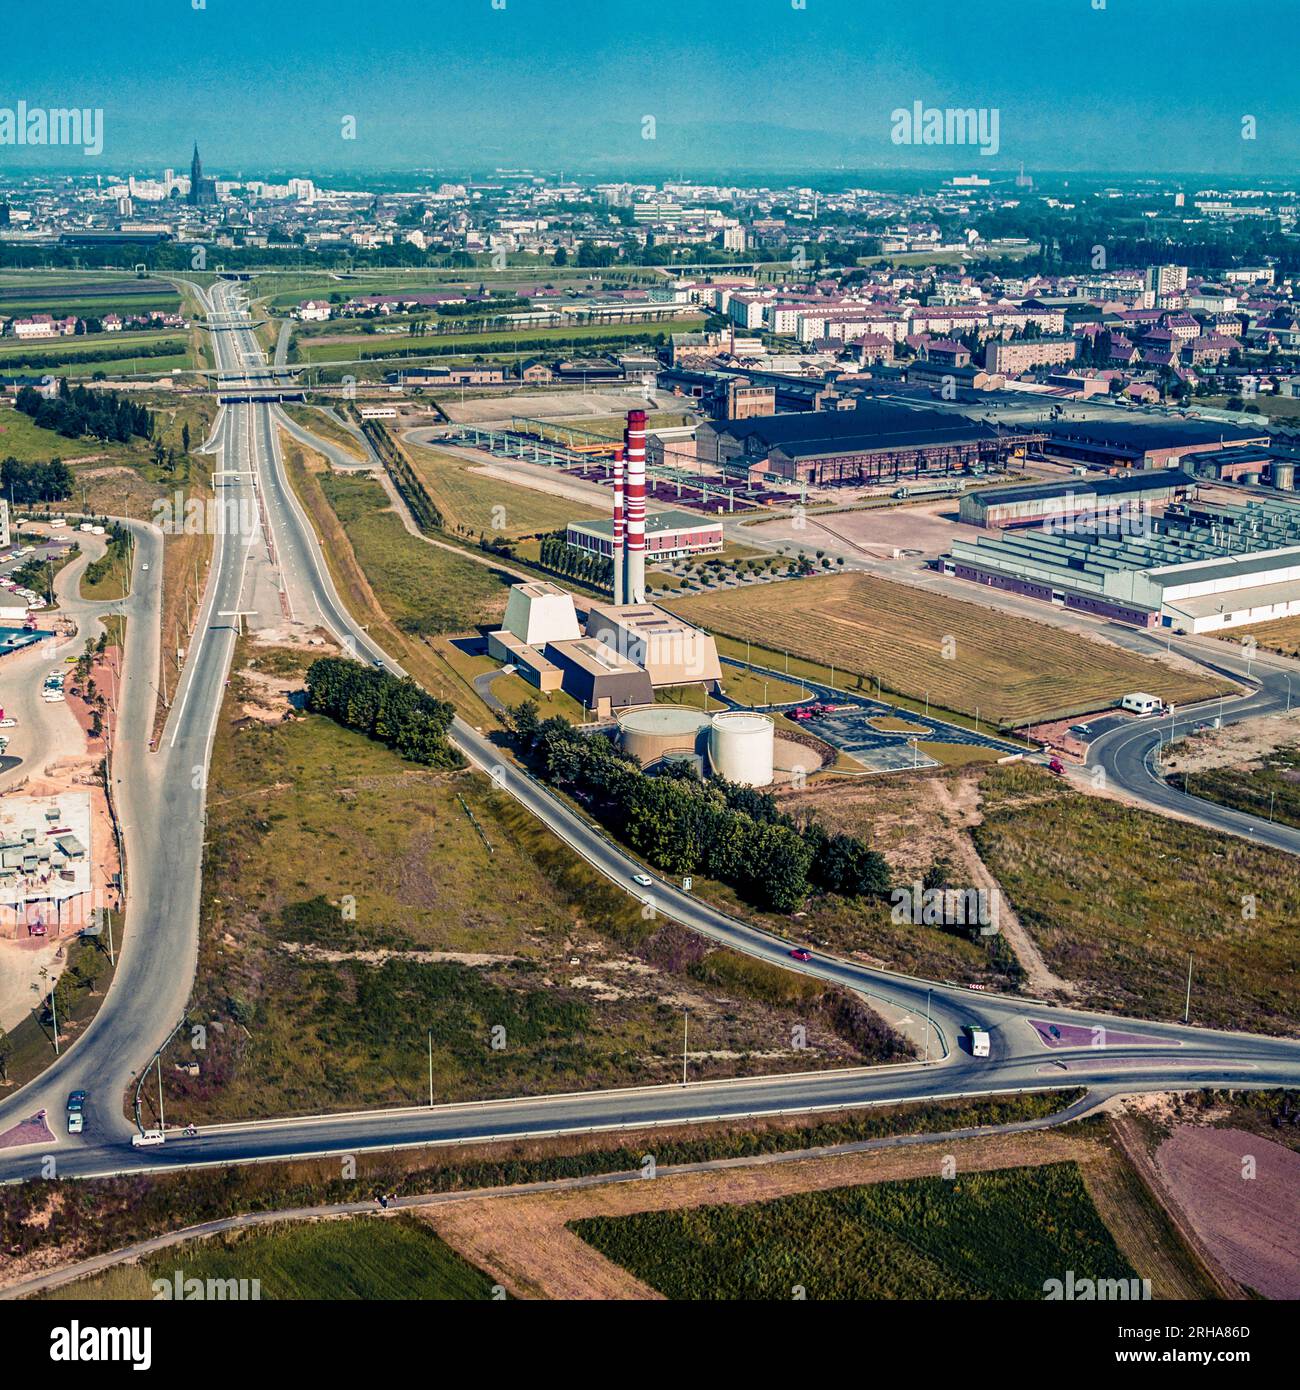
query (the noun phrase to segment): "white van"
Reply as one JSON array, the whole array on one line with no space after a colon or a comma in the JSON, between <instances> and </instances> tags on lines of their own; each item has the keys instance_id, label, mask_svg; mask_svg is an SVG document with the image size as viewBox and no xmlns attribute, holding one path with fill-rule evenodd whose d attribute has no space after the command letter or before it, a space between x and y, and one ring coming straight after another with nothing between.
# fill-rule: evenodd
<instances>
[{"instance_id":1,"label":"white van","mask_svg":"<svg viewBox=\"0 0 1300 1390\"><path fill-rule=\"evenodd\" d=\"M1158 712L1164 707L1160 698L1141 692L1134 692L1124 696L1121 702L1121 709L1140 715L1146 715Z\"/></svg>"},{"instance_id":2,"label":"white van","mask_svg":"<svg viewBox=\"0 0 1300 1390\"><path fill-rule=\"evenodd\" d=\"M132 1134L132 1144L136 1147L149 1147L162 1145L165 1141L164 1132L155 1128Z\"/></svg>"}]
</instances>

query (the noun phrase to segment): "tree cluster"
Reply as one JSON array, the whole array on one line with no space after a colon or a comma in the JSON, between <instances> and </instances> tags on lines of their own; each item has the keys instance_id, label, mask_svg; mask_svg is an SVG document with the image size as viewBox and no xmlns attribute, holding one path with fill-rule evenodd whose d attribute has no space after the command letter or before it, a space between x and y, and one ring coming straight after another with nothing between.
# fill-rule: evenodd
<instances>
[{"instance_id":1,"label":"tree cluster","mask_svg":"<svg viewBox=\"0 0 1300 1390\"><path fill-rule=\"evenodd\" d=\"M887 861L855 836L829 833L813 819L800 823L782 812L769 794L716 777L701 780L687 763L666 776L647 776L636 761L602 735L586 736L560 717L540 721L535 702L530 701L511 711L516 733L529 760L545 779L577 796L614 833L655 866L672 875L703 874L729 884L757 906L787 912L796 909L813 890L854 897L887 893L890 879Z\"/></svg>"},{"instance_id":2,"label":"tree cluster","mask_svg":"<svg viewBox=\"0 0 1300 1390\"><path fill-rule=\"evenodd\" d=\"M33 387L25 386L17 393L16 408L31 417L37 426L73 439L89 435L101 440L128 443L133 437L152 438L155 418L145 407L117 393L91 390L81 385L69 389L67 378L61 378L56 398L47 399Z\"/></svg>"},{"instance_id":3,"label":"tree cluster","mask_svg":"<svg viewBox=\"0 0 1300 1390\"><path fill-rule=\"evenodd\" d=\"M313 662L306 674L309 710L331 717L337 722L387 745L402 756L431 767L456 768L464 764L459 754L450 744L447 737L455 712L452 704L429 697L411 678L399 679L378 668L366 667L347 658L325 657Z\"/></svg>"},{"instance_id":4,"label":"tree cluster","mask_svg":"<svg viewBox=\"0 0 1300 1390\"><path fill-rule=\"evenodd\" d=\"M72 475L67 465L58 459L51 459L48 463L24 462L9 456L0 466L0 494L15 505L59 501L69 497L72 492Z\"/></svg>"},{"instance_id":5,"label":"tree cluster","mask_svg":"<svg viewBox=\"0 0 1300 1390\"><path fill-rule=\"evenodd\" d=\"M552 534L543 537L540 546L539 559L543 567L597 587L611 588L613 580L613 561L611 557L601 556L568 544L561 534Z\"/></svg>"}]
</instances>

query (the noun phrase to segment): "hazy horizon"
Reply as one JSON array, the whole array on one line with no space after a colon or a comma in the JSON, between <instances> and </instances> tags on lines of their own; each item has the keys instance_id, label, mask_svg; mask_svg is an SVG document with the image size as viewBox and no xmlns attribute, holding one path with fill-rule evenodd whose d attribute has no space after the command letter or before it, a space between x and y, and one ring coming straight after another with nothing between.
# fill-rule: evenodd
<instances>
[{"instance_id":1,"label":"hazy horizon","mask_svg":"<svg viewBox=\"0 0 1300 1390\"><path fill-rule=\"evenodd\" d=\"M84 0L61 7L72 22L14 29L23 68L0 85L0 108L76 106L104 111L103 154L73 159L67 149L0 145L0 171L76 166L89 173L184 167L197 137L209 172L229 177L255 168L295 172L483 170L520 166L579 174L824 172L1028 172L1286 179L1300 164L1300 128L1285 45L1261 44L1248 54L1223 43L1225 18L1211 0L1155 0L1094 10L1086 0L992 0L976 13L937 0L888 9L842 0L718 0L707 6L669 0L648 12L623 0L569 0L557 25L557 0L397 1L361 14L338 0L265 6L246 0L210 0L202 10L174 0L139 0L128 26ZM975 146L896 144L891 137L891 112L914 104L996 111L1001 133L995 155ZM1288 0L1268 13L1268 24L1285 34L1300 12L1300 0ZM1244 118L1253 117L1255 139L1241 138Z\"/></svg>"}]
</instances>

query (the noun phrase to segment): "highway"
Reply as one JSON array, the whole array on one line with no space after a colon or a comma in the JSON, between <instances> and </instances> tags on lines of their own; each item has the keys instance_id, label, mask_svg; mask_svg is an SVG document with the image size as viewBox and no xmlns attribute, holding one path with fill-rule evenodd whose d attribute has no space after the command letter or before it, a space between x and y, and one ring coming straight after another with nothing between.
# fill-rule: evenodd
<instances>
[{"instance_id":1,"label":"highway","mask_svg":"<svg viewBox=\"0 0 1300 1390\"><path fill-rule=\"evenodd\" d=\"M642 897L653 910L733 949L824 979L930 1023L930 1063L587 1093L225 1125L141 1151L128 1147L129 1127L114 1110L123 1086L178 1021L192 982L197 949L202 783L234 641L233 623L219 615L252 606L267 621L272 600L249 597L270 592L290 621L326 629L359 658L405 674L355 623L338 597L316 537L286 477L276 429L284 417L275 405L225 406L219 432L226 486L239 499L254 493L262 523L249 538L219 537L204 609L154 767L138 748L122 771L138 780L127 819L138 831L151 799L149 835L127 833L132 872L128 924L134 934L127 988L115 986L94 1024L60 1066L0 1108L0 1128L46 1103L59 1129L65 1091L79 1085L98 1096L80 1142L59 1136L59 1169L71 1176L498 1137L563 1133L1011 1090L1086 1085L1097 1099L1118 1092L1211 1086L1300 1085L1300 1041L1196 1029L1170 1020L1143 1022L1084 1013L899 975L819 954L806 964L789 959L790 943L716 910L657 874L647 890L630 881L643 868L600 830L507 760L488 740L458 718L450 736L465 757L617 885ZM222 368L266 372L265 358L238 310L238 286L219 282L210 293L212 319L231 326L214 333ZM0 1180L36 1175L42 1155L34 1148L0 1152ZM1098 741L1098 756L1113 758L1118 779L1143 755L1120 735ZM958 1045L961 1027L977 1021L991 1029L992 1055L974 1059ZM1052 1042L1030 1020L1063 1034Z\"/></svg>"}]
</instances>

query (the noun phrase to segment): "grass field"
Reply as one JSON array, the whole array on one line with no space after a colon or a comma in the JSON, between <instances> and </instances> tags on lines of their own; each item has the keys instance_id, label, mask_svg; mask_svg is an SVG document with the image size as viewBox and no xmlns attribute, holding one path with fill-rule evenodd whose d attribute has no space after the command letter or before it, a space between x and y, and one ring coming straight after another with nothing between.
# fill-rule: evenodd
<instances>
[{"instance_id":1,"label":"grass field","mask_svg":"<svg viewBox=\"0 0 1300 1390\"><path fill-rule=\"evenodd\" d=\"M573 501L503 481L474 470L481 465L444 451L420 446L407 447L415 469L428 488L445 522L447 529L465 535L501 536L513 539L550 532L563 527L569 520L603 519L604 512Z\"/></svg>"},{"instance_id":2,"label":"grass field","mask_svg":"<svg viewBox=\"0 0 1300 1390\"><path fill-rule=\"evenodd\" d=\"M251 1281L257 1280L261 1300L384 1300L389 1301L490 1299L494 1282L440 1240L424 1222L401 1215L382 1220L368 1217L288 1224L219 1235L178 1245L153 1255L137 1265L122 1266L103 1275L64 1286L48 1296L53 1299L125 1300L154 1298L153 1280L163 1280L174 1290L177 1271L183 1280Z\"/></svg>"},{"instance_id":3,"label":"grass field","mask_svg":"<svg viewBox=\"0 0 1300 1390\"><path fill-rule=\"evenodd\" d=\"M322 364L357 361L367 355L390 354L408 350L436 359L452 348L464 348L476 353L495 354L518 352L520 343L543 342L550 348L575 347L599 347L600 343L636 342L673 332L693 331L705 321L702 315L687 315L666 321L617 325L577 324L549 328L529 327L516 330L493 329L487 332L415 336L407 334L367 334L349 335L348 341L322 344L306 339L298 341L298 361L305 364Z\"/></svg>"},{"instance_id":4,"label":"grass field","mask_svg":"<svg viewBox=\"0 0 1300 1390\"><path fill-rule=\"evenodd\" d=\"M320 485L344 529L384 611L396 625L411 634L426 635L465 631L503 616L509 577L425 542L406 531L382 486L371 478L325 473L320 475Z\"/></svg>"},{"instance_id":5,"label":"grass field","mask_svg":"<svg viewBox=\"0 0 1300 1390\"><path fill-rule=\"evenodd\" d=\"M280 407L297 423L323 439L338 446L359 462L364 462L367 456L356 437L325 411L306 405L287 403Z\"/></svg>"},{"instance_id":6,"label":"grass field","mask_svg":"<svg viewBox=\"0 0 1300 1390\"><path fill-rule=\"evenodd\" d=\"M1300 981L1300 863L1286 854L1118 803L1074 792L1041 769L1022 764L989 770L982 780L983 820L972 832L981 855L1055 972L1083 987L1080 1005L1171 1021L1182 1018L1189 954L1193 965L1191 1021L1208 1026L1295 1035L1295 1000Z\"/></svg>"},{"instance_id":7,"label":"grass field","mask_svg":"<svg viewBox=\"0 0 1300 1390\"><path fill-rule=\"evenodd\" d=\"M928 690L932 703L1010 727L1094 711L1115 704L1127 691L1144 689L1181 705L1219 693L1227 684L1172 668L1054 627L906 585L856 574L818 577L752 592L738 590L674 600L668 605L694 623L726 636L823 663L832 661L847 683L868 687L879 679L883 689L919 699Z\"/></svg>"},{"instance_id":8,"label":"grass field","mask_svg":"<svg viewBox=\"0 0 1300 1390\"><path fill-rule=\"evenodd\" d=\"M768 678L724 664L722 685L727 696L744 705L757 706L786 703L807 698L811 692L796 682L789 682L775 678ZM717 711L724 707L722 702L707 695L703 685L692 685L677 687L664 687L655 692L657 702L683 704Z\"/></svg>"},{"instance_id":9,"label":"grass field","mask_svg":"<svg viewBox=\"0 0 1300 1390\"><path fill-rule=\"evenodd\" d=\"M257 678L243 674L249 656L281 678L311 654L243 647L213 751L195 1016L215 1020L197 1079L165 1067L168 1114L200 1121L428 1101L430 1045L435 1097L446 1100L668 1080L680 1067L680 1000L691 1001L693 1073L712 1076L789 1067L792 1024L809 1022L809 1050L797 1054L801 1065L824 1066L862 1058L836 1031L819 983L761 964L754 978L718 980L696 973L708 949L642 916L638 903L601 879L509 799L476 773L432 774L321 717L283 722L241 718ZM769 1002L774 979L785 992L780 1007ZM504 1047L490 1045L499 1026Z\"/></svg>"},{"instance_id":10,"label":"grass field","mask_svg":"<svg viewBox=\"0 0 1300 1390\"><path fill-rule=\"evenodd\" d=\"M1258 766L1224 766L1172 773L1167 778L1170 784L1193 795L1236 810L1282 824L1300 828L1300 746L1292 745L1279 747L1264 755Z\"/></svg>"},{"instance_id":11,"label":"grass field","mask_svg":"<svg viewBox=\"0 0 1300 1390\"><path fill-rule=\"evenodd\" d=\"M1221 634L1213 634L1222 640L1236 646L1250 638L1254 639L1259 648L1277 652L1288 657L1300 657L1300 617L1289 617L1263 623L1233 628Z\"/></svg>"},{"instance_id":12,"label":"grass field","mask_svg":"<svg viewBox=\"0 0 1300 1390\"><path fill-rule=\"evenodd\" d=\"M130 334L101 334L0 345L0 371L38 375L46 373L80 377L102 372L107 376L139 373L156 374L193 367L189 345L175 330ZM163 355L134 355L132 347L151 347L157 344L167 344L174 349ZM97 358L89 361L62 361L63 352L70 357L83 352L94 352Z\"/></svg>"},{"instance_id":13,"label":"grass field","mask_svg":"<svg viewBox=\"0 0 1300 1390\"><path fill-rule=\"evenodd\" d=\"M55 458L68 460L94 456L129 463L147 456L137 440L131 445L85 438L71 439L37 426L29 416L15 409L0 409L0 458L14 457L22 462L46 462Z\"/></svg>"},{"instance_id":14,"label":"grass field","mask_svg":"<svg viewBox=\"0 0 1300 1390\"><path fill-rule=\"evenodd\" d=\"M961 1175L953 1179L927 1178L801 1193L770 1201L592 1218L572 1223L570 1229L606 1256L671 1299L699 1301L746 1299L790 1300L800 1288L808 1300L889 1299L1042 1299L1045 1282L1072 1268L1078 1277L1126 1279L1136 1277L1090 1200L1075 1162Z\"/></svg>"}]
</instances>

